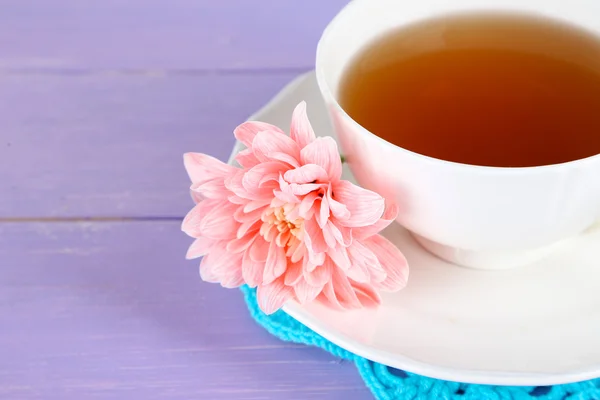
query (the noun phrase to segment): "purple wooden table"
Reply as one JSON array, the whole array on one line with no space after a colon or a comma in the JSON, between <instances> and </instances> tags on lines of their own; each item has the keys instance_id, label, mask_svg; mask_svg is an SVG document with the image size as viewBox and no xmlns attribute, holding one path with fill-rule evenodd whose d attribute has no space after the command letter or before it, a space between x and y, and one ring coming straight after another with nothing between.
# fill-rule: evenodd
<instances>
[{"instance_id":1,"label":"purple wooden table","mask_svg":"<svg viewBox=\"0 0 600 400\"><path fill-rule=\"evenodd\" d=\"M353 366L316 349L286 344L270 336L249 318L240 293L200 282L196 263L182 259L190 240L179 230L180 220L191 206L181 156L184 151L201 151L226 159L233 144L231 130L264 103L294 76L312 67L314 50L320 31L346 0L87 0L1 0L0 5L0 268L0 399L362 399L371 398Z\"/></svg>"}]
</instances>

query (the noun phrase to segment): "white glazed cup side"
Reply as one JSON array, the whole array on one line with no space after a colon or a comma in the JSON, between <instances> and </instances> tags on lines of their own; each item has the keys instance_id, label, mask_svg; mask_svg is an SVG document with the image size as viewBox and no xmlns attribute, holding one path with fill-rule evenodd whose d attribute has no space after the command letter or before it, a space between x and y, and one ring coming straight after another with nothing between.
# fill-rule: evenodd
<instances>
[{"instance_id":1,"label":"white glazed cup side","mask_svg":"<svg viewBox=\"0 0 600 400\"><path fill-rule=\"evenodd\" d=\"M516 266L533 260L547 253L546 248L581 232L594 223L600 215L600 156L555 165L526 168L501 168L470 166L426 157L397 147L368 132L346 114L336 100L337 85L344 68L360 48L389 29L429 17L458 11L495 10L530 12L568 21L600 32L600 20L589 17L590 13L600 16L600 2L578 0L570 3L531 1L525 5L515 0L463 0L451 2L440 0L425 0L411 3L388 0L354 0L331 22L319 42L316 69L318 84L328 106L341 147L359 184L380 193L400 206L398 222L410 230L427 249L448 261L476 268L495 268Z\"/></svg>"}]
</instances>

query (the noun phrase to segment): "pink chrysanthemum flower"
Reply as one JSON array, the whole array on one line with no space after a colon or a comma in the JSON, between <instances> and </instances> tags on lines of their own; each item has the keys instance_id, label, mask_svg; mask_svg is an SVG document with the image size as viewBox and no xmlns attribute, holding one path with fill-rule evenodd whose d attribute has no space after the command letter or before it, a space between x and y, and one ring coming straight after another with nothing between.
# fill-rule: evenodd
<instances>
[{"instance_id":1,"label":"pink chrysanthemum flower","mask_svg":"<svg viewBox=\"0 0 600 400\"><path fill-rule=\"evenodd\" d=\"M292 117L290 136L275 126L260 122L245 122L233 133L247 148L236 156L239 168L224 163L205 154L187 153L184 157L185 166L192 182L191 191L196 204L183 221L182 230L195 239L186 256L191 259L203 256L200 266L200 273L203 280L231 288L246 284L257 289L258 304L268 314L280 309L289 299L304 303L316 300L336 308L347 309L377 306L380 302L378 291L397 291L405 286L409 268L402 253L391 243L378 233L396 218L396 207L385 208L384 199L378 194L341 179L342 165L336 142L330 137L316 138L306 114L306 106L303 101L296 108Z\"/></svg>"}]
</instances>

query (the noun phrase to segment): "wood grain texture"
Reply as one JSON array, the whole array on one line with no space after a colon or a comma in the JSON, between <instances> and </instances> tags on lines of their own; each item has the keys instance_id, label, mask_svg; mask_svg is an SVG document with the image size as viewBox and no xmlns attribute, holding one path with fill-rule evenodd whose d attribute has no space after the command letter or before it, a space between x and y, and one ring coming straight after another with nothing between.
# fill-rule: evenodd
<instances>
[{"instance_id":1,"label":"wood grain texture","mask_svg":"<svg viewBox=\"0 0 600 400\"><path fill-rule=\"evenodd\" d=\"M328 22L349 0L264 0L258 1L238 0L47 0L1 0L0 5L0 69L13 73L51 70L64 71L84 71L103 69L120 69L138 71L174 70L183 72L196 70L303 69L312 68L316 44L321 32Z\"/></svg>"},{"instance_id":2,"label":"wood grain texture","mask_svg":"<svg viewBox=\"0 0 600 400\"><path fill-rule=\"evenodd\" d=\"M233 129L272 97L296 74L284 73L264 75L217 76L176 76L156 77L134 76L52 76L0 77L0 194L0 218L91 216L184 216L192 204L186 188L190 183L183 167L182 154L188 151L205 152L226 161L234 144Z\"/></svg>"},{"instance_id":3,"label":"wood grain texture","mask_svg":"<svg viewBox=\"0 0 600 400\"><path fill-rule=\"evenodd\" d=\"M265 0L258 2L243 0L0 0L0 255L0 399L20 400L143 399L363 399L372 398L354 368L315 348L286 344L269 335L249 317L240 292L200 282L196 262L182 259L191 240L179 231L180 219L191 207L181 155L188 150L208 153L225 161L233 145L232 129L260 107L297 74L313 67L315 46L322 29L347 0Z\"/></svg>"},{"instance_id":4,"label":"wood grain texture","mask_svg":"<svg viewBox=\"0 0 600 400\"><path fill-rule=\"evenodd\" d=\"M148 222L40 223L0 224L0 290L0 399L77 399L90 398L113 399L137 398L152 399L355 399L370 398L353 365L337 361L321 350L284 343L274 338L253 322L247 313L240 292L200 282L196 262L181 259L190 240L179 231L179 222Z\"/></svg>"}]
</instances>

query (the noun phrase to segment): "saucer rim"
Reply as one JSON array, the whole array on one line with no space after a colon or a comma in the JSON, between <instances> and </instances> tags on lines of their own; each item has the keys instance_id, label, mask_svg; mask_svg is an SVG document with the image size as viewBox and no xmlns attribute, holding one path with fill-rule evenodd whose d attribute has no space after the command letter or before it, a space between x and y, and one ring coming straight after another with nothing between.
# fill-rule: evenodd
<instances>
[{"instance_id":1,"label":"saucer rim","mask_svg":"<svg viewBox=\"0 0 600 400\"><path fill-rule=\"evenodd\" d=\"M528 372L515 372L496 370L475 370L442 366L418 361L404 355L394 354L363 344L332 328L327 327L323 322L310 313L303 310L302 304L294 303L289 303L282 308L284 312L316 333L336 345L356 355L377 363L408 372L432 378L448 381L475 384L509 386L548 386L580 382L600 377L600 367L578 369L568 373Z\"/></svg>"},{"instance_id":2,"label":"saucer rim","mask_svg":"<svg viewBox=\"0 0 600 400\"><path fill-rule=\"evenodd\" d=\"M518 372L486 369L478 370L451 367L422 362L400 354L387 352L362 343L331 327L308 311L300 304L293 302L283 306L282 310L287 314L319 335L336 345L360 357L394 368L437 379L475 384L514 386L545 386L574 383L592 379L600 377L600 363L584 368L574 369L568 372ZM316 74L313 70L302 74L292 80L287 84L263 106L251 115L247 120L260 120L261 116L277 108L280 102L309 80L317 80ZM246 147L236 140L227 163L234 164L234 157Z\"/></svg>"}]
</instances>

